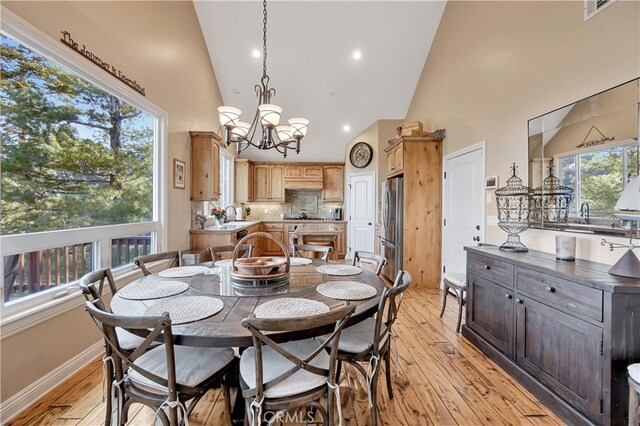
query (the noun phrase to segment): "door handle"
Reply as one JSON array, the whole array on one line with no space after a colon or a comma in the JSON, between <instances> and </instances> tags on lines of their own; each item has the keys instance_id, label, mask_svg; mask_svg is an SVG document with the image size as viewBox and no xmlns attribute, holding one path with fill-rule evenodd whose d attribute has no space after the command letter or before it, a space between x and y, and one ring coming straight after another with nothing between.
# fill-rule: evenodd
<instances>
[{"instance_id":1,"label":"door handle","mask_svg":"<svg viewBox=\"0 0 640 426\"><path fill-rule=\"evenodd\" d=\"M475 229L478 230L480 230L480 225L476 225Z\"/></svg>"},{"instance_id":2,"label":"door handle","mask_svg":"<svg viewBox=\"0 0 640 426\"><path fill-rule=\"evenodd\" d=\"M372 222L368 222L368 225L371 226L372 224Z\"/></svg>"}]
</instances>

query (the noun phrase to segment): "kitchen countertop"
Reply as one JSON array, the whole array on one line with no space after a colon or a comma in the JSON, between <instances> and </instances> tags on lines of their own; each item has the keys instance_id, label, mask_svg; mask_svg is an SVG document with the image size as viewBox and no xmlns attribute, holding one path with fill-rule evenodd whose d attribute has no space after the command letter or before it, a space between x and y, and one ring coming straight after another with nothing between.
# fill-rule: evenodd
<instances>
[{"instance_id":1,"label":"kitchen countertop","mask_svg":"<svg viewBox=\"0 0 640 426\"><path fill-rule=\"evenodd\" d=\"M305 223L295 229L295 234L299 236L314 235L325 235L334 236L341 235L343 231L332 223Z\"/></svg>"},{"instance_id":2,"label":"kitchen countertop","mask_svg":"<svg viewBox=\"0 0 640 426\"><path fill-rule=\"evenodd\" d=\"M239 221L226 223L221 227L211 226L203 229L195 228L190 229L190 234L232 234L244 230L261 223L281 223L285 224L292 223L315 224L319 225L323 224L342 223L348 223L344 220L324 220L320 221L316 220L292 219L287 219L283 220L273 219L274 220L266 219L268 220L250 221Z\"/></svg>"}]
</instances>

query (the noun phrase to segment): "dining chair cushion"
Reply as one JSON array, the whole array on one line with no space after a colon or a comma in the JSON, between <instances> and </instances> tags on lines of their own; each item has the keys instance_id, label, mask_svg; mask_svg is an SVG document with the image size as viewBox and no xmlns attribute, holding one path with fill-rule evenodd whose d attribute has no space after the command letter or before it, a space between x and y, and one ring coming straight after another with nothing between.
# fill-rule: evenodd
<instances>
[{"instance_id":1,"label":"dining chair cushion","mask_svg":"<svg viewBox=\"0 0 640 426\"><path fill-rule=\"evenodd\" d=\"M458 287L462 287L462 288L466 287L467 278L465 273L462 273L453 272L449 273L445 273L443 277L443 279L444 279L448 281L452 284Z\"/></svg>"},{"instance_id":2,"label":"dining chair cushion","mask_svg":"<svg viewBox=\"0 0 640 426\"><path fill-rule=\"evenodd\" d=\"M301 369L280 383L266 390L264 395L268 398L281 398L306 392L318 388L326 383L326 378ZM263 345L262 349L263 363L263 383L267 383L293 368L294 364L271 348ZM251 388L255 388L256 384L255 369L255 347L250 347L243 352L240 362L240 374L246 384ZM303 360L311 354L320 346L318 342L312 339L281 343L279 346L297 357ZM329 369L330 357L324 349L312 360L310 364L319 368Z\"/></svg>"},{"instance_id":3,"label":"dining chair cushion","mask_svg":"<svg viewBox=\"0 0 640 426\"><path fill-rule=\"evenodd\" d=\"M197 386L229 364L235 357L234 351L230 348L212 348L181 346L175 345L174 350L177 384L192 387ZM163 345L149 351L138 358L134 363L144 369L158 376L167 378L167 363L165 346ZM129 369L129 377L135 386L150 393L163 394L168 392L167 388L145 377L133 369Z\"/></svg>"},{"instance_id":4,"label":"dining chair cushion","mask_svg":"<svg viewBox=\"0 0 640 426\"><path fill-rule=\"evenodd\" d=\"M118 342L121 348L128 351L132 351L139 347L142 343L144 339L125 330L121 328L117 327L116 332L118 338ZM160 345L160 342L155 342L151 345L156 346Z\"/></svg>"},{"instance_id":5,"label":"dining chair cushion","mask_svg":"<svg viewBox=\"0 0 640 426\"><path fill-rule=\"evenodd\" d=\"M353 354L358 354L372 347L376 320L375 317L370 317L363 321L347 328L343 329L341 333L338 347L341 352L345 352ZM330 335L325 335L315 338L321 342L325 342ZM380 343L381 346L384 345L389 335L385 335Z\"/></svg>"}]
</instances>

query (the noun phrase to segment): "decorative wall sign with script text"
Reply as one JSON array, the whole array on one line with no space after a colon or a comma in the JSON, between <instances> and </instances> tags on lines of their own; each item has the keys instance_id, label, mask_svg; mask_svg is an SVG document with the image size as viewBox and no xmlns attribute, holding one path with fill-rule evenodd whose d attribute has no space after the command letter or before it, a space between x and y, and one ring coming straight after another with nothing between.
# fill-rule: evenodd
<instances>
[{"instance_id":1,"label":"decorative wall sign with script text","mask_svg":"<svg viewBox=\"0 0 640 426\"><path fill-rule=\"evenodd\" d=\"M106 71L136 91L146 97L145 89L137 81L130 79L121 71L111 64L107 63L87 49L84 43L80 48L78 42L76 42L68 31L61 31L62 35L61 42L76 52Z\"/></svg>"}]
</instances>

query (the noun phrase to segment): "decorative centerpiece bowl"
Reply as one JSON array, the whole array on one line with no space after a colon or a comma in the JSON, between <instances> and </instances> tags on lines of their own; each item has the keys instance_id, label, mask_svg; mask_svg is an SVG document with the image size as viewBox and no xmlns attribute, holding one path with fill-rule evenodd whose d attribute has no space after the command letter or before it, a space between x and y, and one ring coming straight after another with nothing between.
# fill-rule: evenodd
<instances>
[{"instance_id":1,"label":"decorative centerpiece bowl","mask_svg":"<svg viewBox=\"0 0 640 426\"><path fill-rule=\"evenodd\" d=\"M235 266L238 272L239 273L245 275L256 275L260 276L269 274L278 270L284 265L286 264L286 259L281 257L276 258L272 257L253 257L251 258L240 258L235 262Z\"/></svg>"},{"instance_id":2,"label":"decorative centerpiece bowl","mask_svg":"<svg viewBox=\"0 0 640 426\"><path fill-rule=\"evenodd\" d=\"M286 248L282 242L276 239L268 233L262 232L258 232L247 235L238 242L232 256L232 266L230 274L234 283L246 286L281 284L283 280L288 278L290 267L290 257ZM261 257L239 258L239 254L242 246L246 241L258 237L262 237L270 239L279 245L283 253L284 257Z\"/></svg>"}]
</instances>

